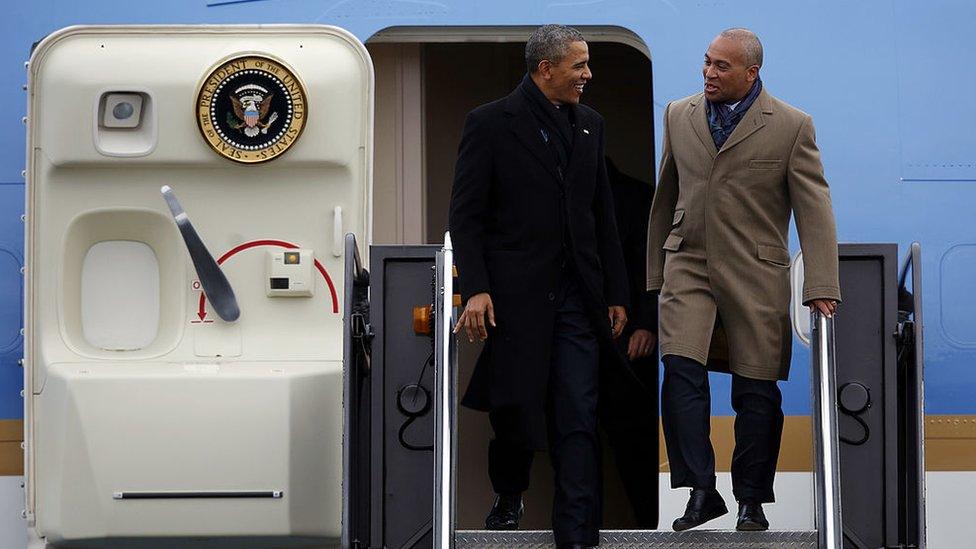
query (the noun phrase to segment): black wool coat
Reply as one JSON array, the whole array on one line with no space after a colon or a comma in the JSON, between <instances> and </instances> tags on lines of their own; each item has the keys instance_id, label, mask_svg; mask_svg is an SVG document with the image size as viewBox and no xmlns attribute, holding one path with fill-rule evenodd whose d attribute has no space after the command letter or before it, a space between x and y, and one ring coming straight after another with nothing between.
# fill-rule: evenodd
<instances>
[{"instance_id":1,"label":"black wool coat","mask_svg":"<svg viewBox=\"0 0 976 549\"><path fill-rule=\"evenodd\" d=\"M450 208L449 223L463 302L478 293L488 292L493 300L497 327L490 330L462 404L483 411L509 409L520 416L524 430L521 434L527 447L544 448L546 443L545 410L554 321L555 299L564 270L562 261L568 260L578 276L585 303L607 359L627 367L612 343L607 306L628 304L628 281L614 218L614 207L604 159L604 121L597 112L583 105L577 106L573 151L564 171L559 169L525 97L517 88L511 95L473 110L466 118L456 166Z\"/></svg>"}]
</instances>

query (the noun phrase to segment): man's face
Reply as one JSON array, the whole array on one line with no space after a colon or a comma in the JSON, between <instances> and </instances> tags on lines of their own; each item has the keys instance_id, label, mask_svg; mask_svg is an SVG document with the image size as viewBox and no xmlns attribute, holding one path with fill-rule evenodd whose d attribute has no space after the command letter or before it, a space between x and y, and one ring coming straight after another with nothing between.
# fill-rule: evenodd
<instances>
[{"instance_id":1,"label":"man's face","mask_svg":"<svg viewBox=\"0 0 976 549\"><path fill-rule=\"evenodd\" d=\"M544 85L540 87L549 100L561 104L578 104L584 88L592 77L588 64L589 59L587 43L583 41L571 42L567 54L557 63L546 61L540 62L540 69L543 79Z\"/></svg>"},{"instance_id":2,"label":"man's face","mask_svg":"<svg viewBox=\"0 0 976 549\"><path fill-rule=\"evenodd\" d=\"M759 67L755 65L747 66L745 50L741 43L735 40L719 36L711 42L704 57L703 73L704 79L704 93L707 99L714 103L722 103L733 102L743 99L748 93L751 87L758 76Z\"/></svg>"}]
</instances>

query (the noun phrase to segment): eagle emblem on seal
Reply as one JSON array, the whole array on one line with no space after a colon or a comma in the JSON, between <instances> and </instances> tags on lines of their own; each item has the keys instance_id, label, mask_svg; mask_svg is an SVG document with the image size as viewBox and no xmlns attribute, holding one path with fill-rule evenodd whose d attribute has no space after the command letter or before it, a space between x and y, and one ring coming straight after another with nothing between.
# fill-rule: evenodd
<instances>
[{"instance_id":1,"label":"eagle emblem on seal","mask_svg":"<svg viewBox=\"0 0 976 549\"><path fill-rule=\"evenodd\" d=\"M271 126L278 118L278 112L270 112L274 94L263 87L255 84L248 84L237 89L229 96L233 112L227 112L227 123L230 128L241 131L248 137L256 137L259 133L267 134Z\"/></svg>"},{"instance_id":2,"label":"eagle emblem on seal","mask_svg":"<svg viewBox=\"0 0 976 549\"><path fill-rule=\"evenodd\" d=\"M214 152L229 160L247 164L254 164L273 160L289 150L299 138L306 123L308 103L305 87L295 72L282 61L267 55L251 54L227 59L214 66L204 77L198 90L195 112L198 127L205 141Z\"/></svg>"}]
</instances>

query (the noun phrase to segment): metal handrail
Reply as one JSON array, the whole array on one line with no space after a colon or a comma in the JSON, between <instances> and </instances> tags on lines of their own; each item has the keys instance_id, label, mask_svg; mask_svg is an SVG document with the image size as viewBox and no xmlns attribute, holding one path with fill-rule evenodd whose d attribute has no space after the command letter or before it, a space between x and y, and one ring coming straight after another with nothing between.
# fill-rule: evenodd
<instances>
[{"instance_id":1,"label":"metal handrail","mask_svg":"<svg viewBox=\"0 0 976 549\"><path fill-rule=\"evenodd\" d=\"M821 549L843 549L843 530L840 485L839 439L838 432L836 394L834 320L815 310L811 313L812 337L812 380L814 424L816 428L815 446L815 523Z\"/></svg>"},{"instance_id":2,"label":"metal handrail","mask_svg":"<svg viewBox=\"0 0 976 549\"><path fill-rule=\"evenodd\" d=\"M344 236L344 255L343 319L345 334L343 345L343 438L342 467L344 478L341 489L342 493L340 548L348 549L354 546L362 518L353 504L354 498L360 497L361 493L360 479L352 473L352 466L360 456L362 441L358 439L360 420L358 410L357 384L362 374L359 367L354 349L354 320L358 285L365 283L364 278L367 274L362 265L355 234L349 233Z\"/></svg>"},{"instance_id":3,"label":"metal handrail","mask_svg":"<svg viewBox=\"0 0 976 549\"><path fill-rule=\"evenodd\" d=\"M925 453L924 420L924 328L922 304L922 283L921 244L913 241L901 267L899 277L899 289L907 291L908 271L911 270L911 291L913 299L912 315L916 339L914 351L915 355L916 376L915 395L917 399L917 411L915 429L918 436L916 452L918 456L916 467L916 475L918 479L918 514L916 518L918 530L917 549L925 549L927 544L926 533Z\"/></svg>"},{"instance_id":4,"label":"metal handrail","mask_svg":"<svg viewBox=\"0 0 976 549\"><path fill-rule=\"evenodd\" d=\"M792 327L794 332L799 339L805 346L810 347L811 343L810 336L806 333L801 325L802 315L807 314L806 307L803 303L802 297L803 279L803 253L801 249L793 258L791 262L789 275L792 296L790 306L790 314Z\"/></svg>"},{"instance_id":5,"label":"metal handrail","mask_svg":"<svg viewBox=\"0 0 976 549\"><path fill-rule=\"evenodd\" d=\"M434 360L435 382L435 464L434 489L433 544L434 549L452 549L455 544L455 474L453 465L456 457L456 410L457 372L456 347L452 333L453 323L453 251L449 232L445 234L443 248L436 254L435 337L435 356Z\"/></svg>"},{"instance_id":6,"label":"metal handrail","mask_svg":"<svg viewBox=\"0 0 976 549\"><path fill-rule=\"evenodd\" d=\"M917 474L919 479L918 526L919 531L917 543L919 549L926 549L927 541L925 476L926 472L925 461L925 421L924 412L925 408L924 395L924 325L921 299L922 289L922 268L921 245L918 241L911 244L912 286L915 297L915 305L913 313L917 338L915 347L917 372L916 381L916 389L918 412L916 427L918 435L918 451Z\"/></svg>"},{"instance_id":7,"label":"metal handrail","mask_svg":"<svg viewBox=\"0 0 976 549\"><path fill-rule=\"evenodd\" d=\"M903 260L899 270L898 287L902 289L907 289L906 284L907 280L908 271L913 268L920 257L921 247L918 242L913 242L910 247L909 252Z\"/></svg>"}]
</instances>

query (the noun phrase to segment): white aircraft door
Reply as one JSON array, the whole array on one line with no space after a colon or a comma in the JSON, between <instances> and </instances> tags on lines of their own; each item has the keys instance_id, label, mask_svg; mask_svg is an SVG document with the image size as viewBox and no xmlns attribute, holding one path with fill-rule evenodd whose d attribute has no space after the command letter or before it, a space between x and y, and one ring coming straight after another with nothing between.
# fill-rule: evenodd
<instances>
[{"instance_id":1,"label":"white aircraft door","mask_svg":"<svg viewBox=\"0 0 976 549\"><path fill-rule=\"evenodd\" d=\"M136 26L132 27L72 27L54 33L37 46L29 65L26 315L27 514L34 536L40 544L109 547L144 541L225 543L234 546L334 545L340 537L342 411L342 236L350 231L369 243L373 74L366 48L348 32L328 26Z\"/></svg>"}]
</instances>

